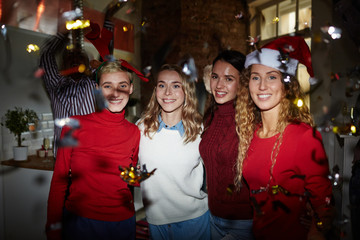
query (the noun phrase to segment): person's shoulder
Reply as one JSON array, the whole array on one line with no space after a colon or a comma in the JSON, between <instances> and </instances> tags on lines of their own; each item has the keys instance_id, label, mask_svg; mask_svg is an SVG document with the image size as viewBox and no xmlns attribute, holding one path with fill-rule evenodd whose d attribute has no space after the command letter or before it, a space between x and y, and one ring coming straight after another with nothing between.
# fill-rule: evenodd
<instances>
[{"instance_id":1,"label":"person's shoulder","mask_svg":"<svg viewBox=\"0 0 360 240\"><path fill-rule=\"evenodd\" d=\"M84 115L75 115L70 117L70 119L72 119L77 121L82 125L87 123L85 122L94 122L94 114L96 114L96 112L95 112L93 113L92 113Z\"/></svg>"},{"instance_id":2,"label":"person's shoulder","mask_svg":"<svg viewBox=\"0 0 360 240\"><path fill-rule=\"evenodd\" d=\"M287 131L295 132L300 133L304 133L308 131L312 131L313 129L313 127L312 127L308 124L301 122L296 122L289 124L287 127Z\"/></svg>"},{"instance_id":3,"label":"person's shoulder","mask_svg":"<svg viewBox=\"0 0 360 240\"><path fill-rule=\"evenodd\" d=\"M96 83L95 79L89 76L85 76L87 75L83 76L79 81L74 81L74 84L77 85L85 85L89 84L93 87L97 86L96 85Z\"/></svg>"},{"instance_id":4,"label":"person's shoulder","mask_svg":"<svg viewBox=\"0 0 360 240\"><path fill-rule=\"evenodd\" d=\"M88 118L87 117L87 115L75 115L68 117L71 119L80 120Z\"/></svg>"},{"instance_id":5,"label":"person's shoulder","mask_svg":"<svg viewBox=\"0 0 360 240\"><path fill-rule=\"evenodd\" d=\"M315 130L317 129L313 127L308 124L304 123L291 123L293 124L289 124L286 130L287 131L287 135L293 137L298 142L304 141L308 142L314 140L318 140L322 141L322 137L319 131Z\"/></svg>"},{"instance_id":6,"label":"person's shoulder","mask_svg":"<svg viewBox=\"0 0 360 240\"><path fill-rule=\"evenodd\" d=\"M89 113L84 115L75 115L70 118L81 119L87 119L95 117L93 116L99 113L97 112L91 112L93 113Z\"/></svg>"},{"instance_id":7,"label":"person's shoulder","mask_svg":"<svg viewBox=\"0 0 360 240\"><path fill-rule=\"evenodd\" d=\"M125 127L130 131L139 131L139 129L137 125L136 124L136 123L129 122L129 121L125 119Z\"/></svg>"},{"instance_id":8,"label":"person's shoulder","mask_svg":"<svg viewBox=\"0 0 360 240\"><path fill-rule=\"evenodd\" d=\"M137 120L135 124L138 128L140 131L144 130L145 126L144 127L144 122L142 120L144 119L140 119L138 120Z\"/></svg>"}]
</instances>

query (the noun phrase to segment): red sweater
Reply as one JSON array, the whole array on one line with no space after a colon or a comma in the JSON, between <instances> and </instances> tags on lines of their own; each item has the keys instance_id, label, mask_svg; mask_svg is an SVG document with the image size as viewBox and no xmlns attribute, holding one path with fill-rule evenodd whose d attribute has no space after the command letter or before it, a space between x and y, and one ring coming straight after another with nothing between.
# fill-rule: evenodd
<instances>
[{"instance_id":1,"label":"red sweater","mask_svg":"<svg viewBox=\"0 0 360 240\"><path fill-rule=\"evenodd\" d=\"M81 128L73 132L73 136L79 140L79 146L72 148L59 148L56 160L55 167L52 179L48 202L47 227L54 223L61 222L63 207L79 216L97 220L108 221L119 221L127 219L133 216L135 212L132 195L127 185L120 177L119 165L123 166L136 165L138 158L138 149L140 137L140 133L136 125L128 122L124 117L125 110L119 114L110 113L107 109L99 113L98 112L83 116L78 116L72 117L80 121ZM69 169L71 169L72 181L69 191L69 195L65 201L65 194L68 183L68 177ZM62 132L62 137L68 129L64 128Z\"/></svg>"},{"instance_id":2,"label":"red sweater","mask_svg":"<svg viewBox=\"0 0 360 240\"><path fill-rule=\"evenodd\" d=\"M323 211L327 201L331 198L332 192L331 182L328 178L329 170L328 161L324 150L320 133L315 131L310 126L303 124L292 124L286 127L283 136L283 140L276 161L273 171L273 177L269 187L277 185L288 191L291 194L287 195L281 192L274 194L270 191L265 191L258 193L252 193L259 207L255 209L253 227L253 231L256 239L297 239L301 240L306 239L307 231L300 221L301 215L305 215L305 209L306 197L304 197L305 191L311 194L310 200L314 208ZM271 164L270 155L276 139L278 135L268 138L261 139L255 133L249 149L248 156L244 163L243 174L249 184L251 191L266 187L269 182L270 176L270 168ZM264 213L259 215L260 211Z\"/></svg>"},{"instance_id":3,"label":"red sweater","mask_svg":"<svg viewBox=\"0 0 360 240\"><path fill-rule=\"evenodd\" d=\"M238 151L238 144L239 142L235 127L235 111L233 101L228 102L219 106L215 112L214 117L209 127L204 133L199 147L201 156L204 162L206 171L209 209L213 215L226 219L239 220L252 219L252 210L249 198L249 191L248 187L244 182L240 192L232 192L226 191L228 187L234 186L234 180L236 172L235 167Z\"/></svg>"}]
</instances>

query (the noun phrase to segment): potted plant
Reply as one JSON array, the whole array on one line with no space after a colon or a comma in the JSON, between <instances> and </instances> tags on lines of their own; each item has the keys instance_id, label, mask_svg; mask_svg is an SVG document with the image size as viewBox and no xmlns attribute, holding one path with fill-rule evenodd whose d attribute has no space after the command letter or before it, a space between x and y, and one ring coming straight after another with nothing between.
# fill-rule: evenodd
<instances>
[{"instance_id":1,"label":"potted plant","mask_svg":"<svg viewBox=\"0 0 360 240\"><path fill-rule=\"evenodd\" d=\"M32 110L28 109L23 110L23 109L19 107L15 107L14 111L9 109L5 115L5 126L15 135L17 142L17 146L13 146L14 152L14 160L27 160L28 147L22 145L22 141L24 140L21 136L23 132L31 131L35 130L33 125L38 121L38 117L36 113Z\"/></svg>"}]
</instances>

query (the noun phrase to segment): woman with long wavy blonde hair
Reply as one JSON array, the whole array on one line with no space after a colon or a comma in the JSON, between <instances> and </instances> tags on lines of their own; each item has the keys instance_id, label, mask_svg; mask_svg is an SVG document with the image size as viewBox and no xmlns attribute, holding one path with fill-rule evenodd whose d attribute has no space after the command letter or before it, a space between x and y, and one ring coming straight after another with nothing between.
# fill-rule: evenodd
<instances>
[{"instance_id":1,"label":"woman with long wavy blonde hair","mask_svg":"<svg viewBox=\"0 0 360 240\"><path fill-rule=\"evenodd\" d=\"M236 115L237 131L240 141L238 158L236 166L238 174L235 180L236 187L241 188L241 178L245 178L249 184L254 211L253 231L256 239L302 239L323 237L331 227L332 215L332 209L330 202L332 195L332 188L328 177L329 171L328 162L320 134L313 127L313 121L307 105L300 106L296 104L305 97L295 76L299 61L306 66L310 76L313 76L310 52L304 40L300 37L282 37L247 55L245 65L246 69L242 81L244 88L239 89L236 107ZM307 213L307 205L314 212L310 230L300 222L301 217Z\"/></svg>"},{"instance_id":2,"label":"woman with long wavy blonde hair","mask_svg":"<svg viewBox=\"0 0 360 240\"><path fill-rule=\"evenodd\" d=\"M197 101L195 93L195 86L193 82L189 82L179 66L167 64L161 67L157 77L157 83L148 106L138 124L141 134L139 149L139 162L141 166L146 165L147 169L157 169L153 176L141 183L141 191L150 233L151 239L210 239L209 217L207 199L207 194L202 190L204 170L199 151L202 116L197 111Z\"/></svg>"},{"instance_id":3,"label":"woman with long wavy blonde hair","mask_svg":"<svg viewBox=\"0 0 360 240\"><path fill-rule=\"evenodd\" d=\"M184 106L182 104L181 119L184 126L185 134L184 143L190 142L194 141L201 132L201 128L202 118L197 109L198 107L198 102L196 98L196 95L194 83L186 81L186 76L182 71L179 66L175 65L166 64L161 67L159 74L163 71L173 71L180 75L181 80L182 88L185 94ZM158 115L161 113L161 107L156 97L156 91L158 87L155 87L152 94L150 101L146 109L142 115L140 122L144 124L144 134L149 137L157 131L159 127Z\"/></svg>"}]
</instances>

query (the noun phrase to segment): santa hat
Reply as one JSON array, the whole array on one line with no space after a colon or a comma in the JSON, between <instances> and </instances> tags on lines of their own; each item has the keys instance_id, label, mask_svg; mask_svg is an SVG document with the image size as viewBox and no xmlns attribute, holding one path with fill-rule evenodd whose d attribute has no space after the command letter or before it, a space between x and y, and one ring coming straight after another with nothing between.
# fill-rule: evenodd
<instances>
[{"instance_id":1,"label":"santa hat","mask_svg":"<svg viewBox=\"0 0 360 240\"><path fill-rule=\"evenodd\" d=\"M305 41L302 37L296 36L284 36L286 37L281 37L265 45L261 49L252 52L246 56L245 66L246 68L254 64L261 64L278 70L288 75L295 76L297 68L299 62L306 66L308 72L311 78L315 77L314 76L311 60L311 53L309 48Z\"/></svg>"},{"instance_id":2,"label":"santa hat","mask_svg":"<svg viewBox=\"0 0 360 240\"><path fill-rule=\"evenodd\" d=\"M95 23L91 21L90 22L91 31L84 36L94 45L94 46L98 51L102 59L105 60L108 55L110 54L108 46L113 37L113 33L109 30L105 28L103 28L100 32L100 26L96 23Z\"/></svg>"},{"instance_id":3,"label":"santa hat","mask_svg":"<svg viewBox=\"0 0 360 240\"><path fill-rule=\"evenodd\" d=\"M106 61L107 58L110 53L108 46L113 37L113 33L105 28L102 29L100 34L100 28L98 24L93 22L90 22L91 32L90 32L84 36L94 45L94 46L98 51L103 60ZM122 59L119 59L120 64L125 68L133 72L142 80L146 82L150 81L139 71L131 65L126 61ZM101 64L97 71L102 67L104 63L102 64Z\"/></svg>"}]
</instances>

